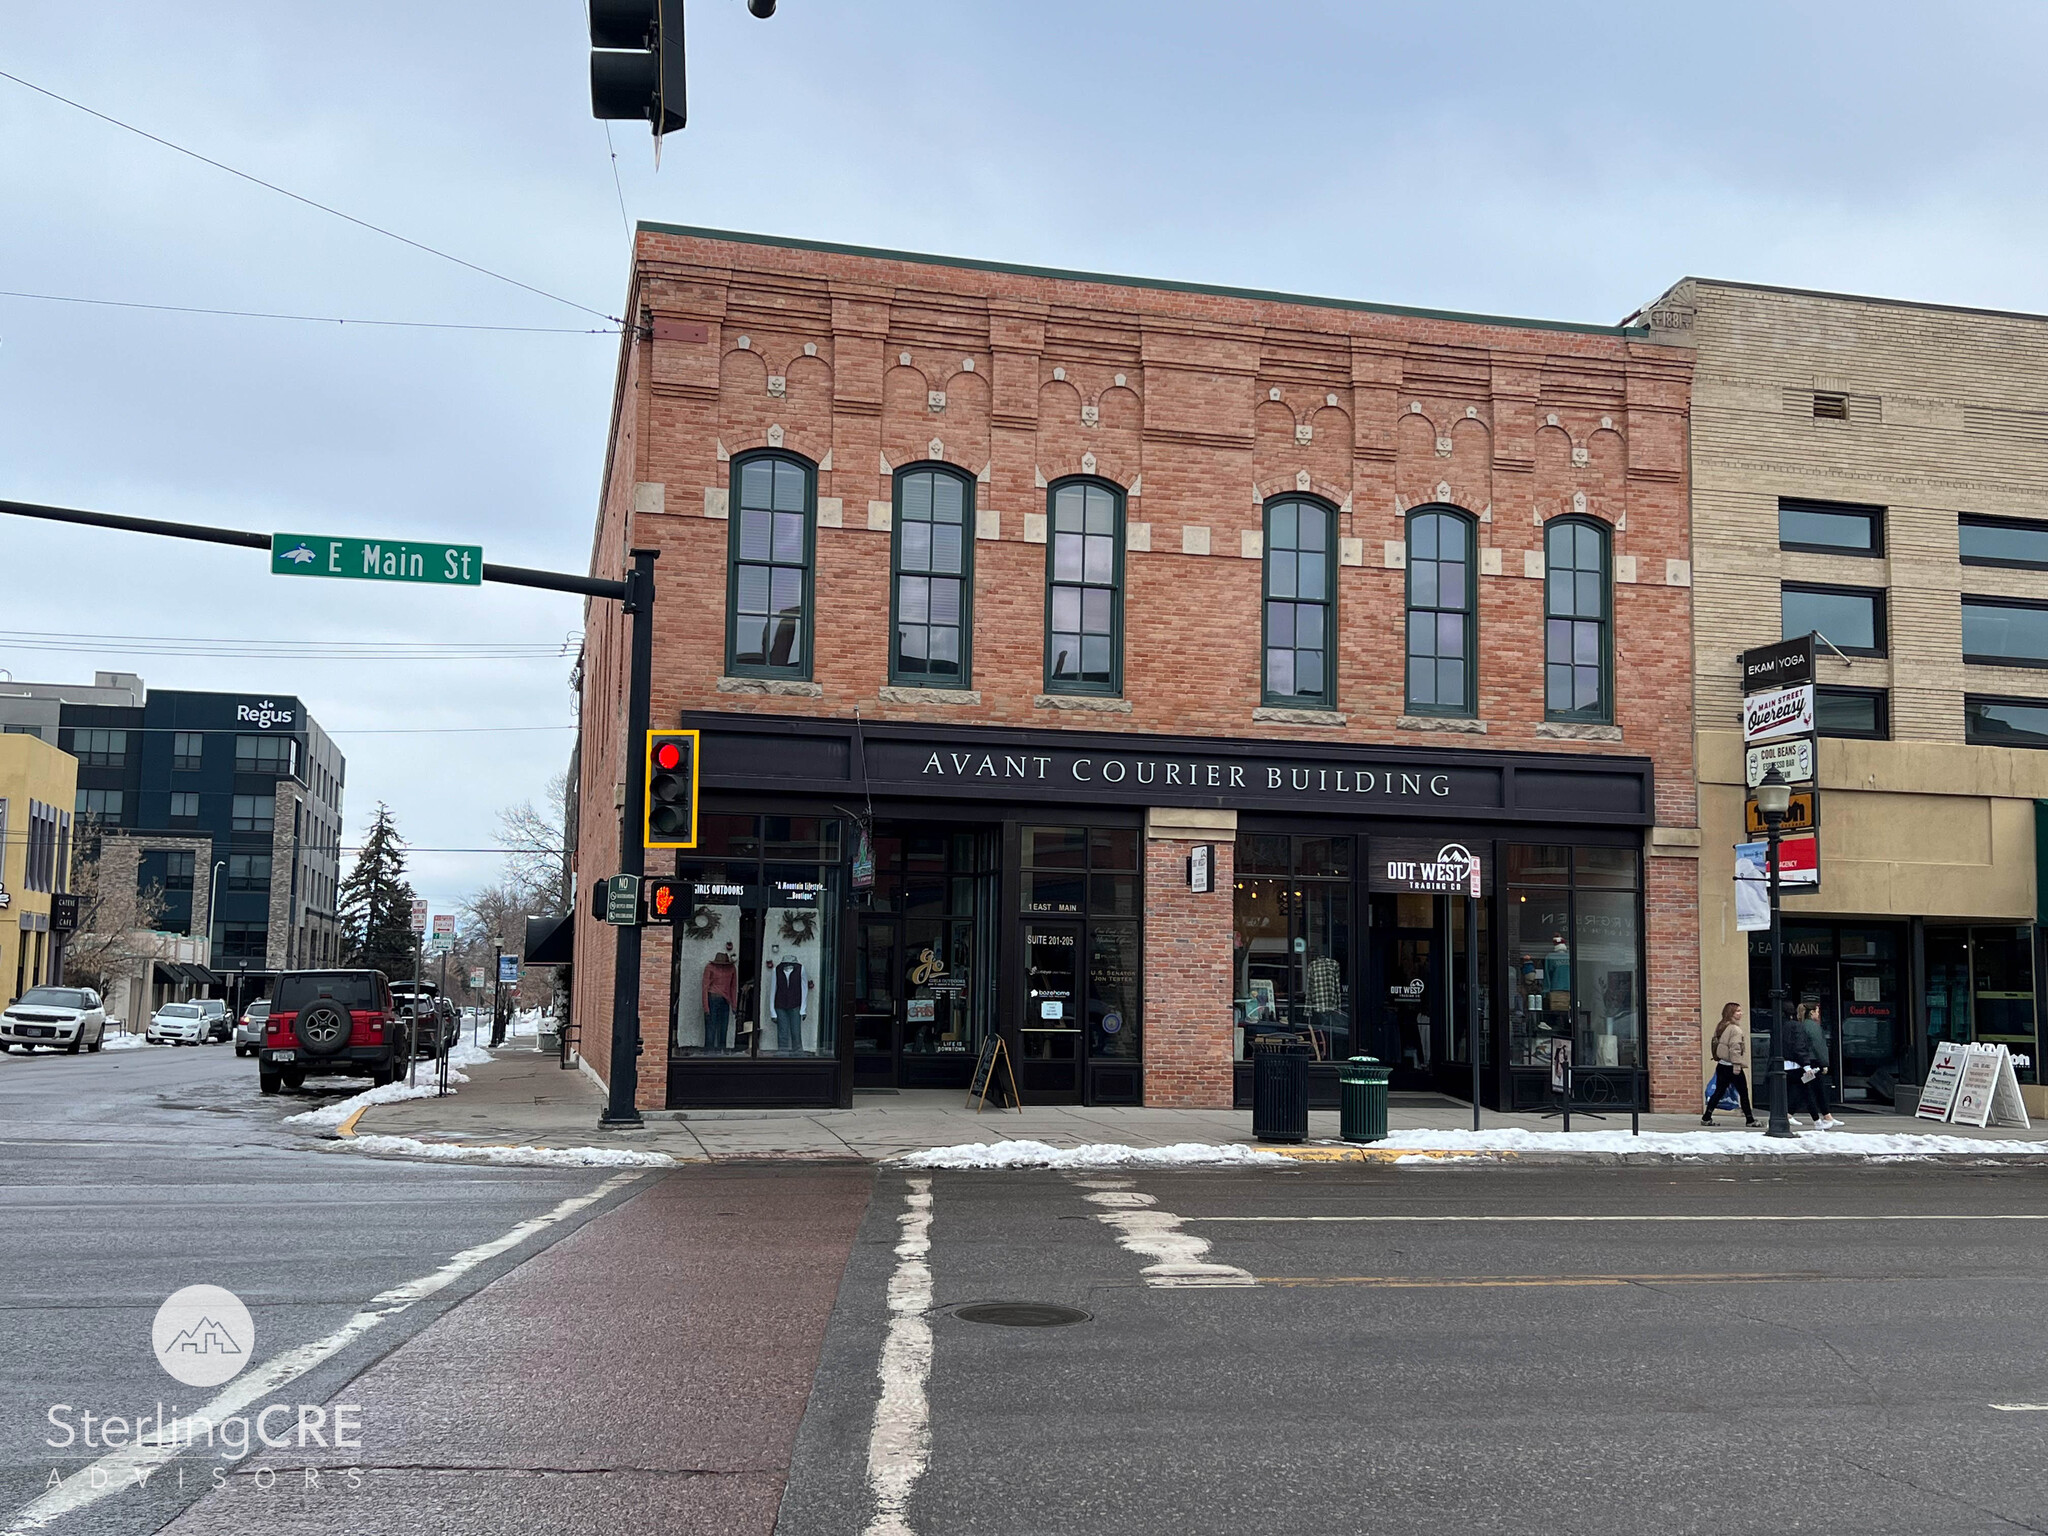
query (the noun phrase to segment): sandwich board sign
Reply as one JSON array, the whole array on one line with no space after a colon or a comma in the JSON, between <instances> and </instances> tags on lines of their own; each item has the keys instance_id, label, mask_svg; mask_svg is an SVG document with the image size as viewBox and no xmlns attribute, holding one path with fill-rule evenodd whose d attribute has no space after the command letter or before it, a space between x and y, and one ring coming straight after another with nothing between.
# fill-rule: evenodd
<instances>
[{"instance_id":1,"label":"sandwich board sign","mask_svg":"<svg viewBox=\"0 0 2048 1536\"><path fill-rule=\"evenodd\" d=\"M2028 1128L2030 1124L2017 1081L2014 1058L2006 1045L1960 1044L1950 1042L1939 1047L1916 1113L1916 1118L1987 1127L1993 1125Z\"/></svg>"}]
</instances>

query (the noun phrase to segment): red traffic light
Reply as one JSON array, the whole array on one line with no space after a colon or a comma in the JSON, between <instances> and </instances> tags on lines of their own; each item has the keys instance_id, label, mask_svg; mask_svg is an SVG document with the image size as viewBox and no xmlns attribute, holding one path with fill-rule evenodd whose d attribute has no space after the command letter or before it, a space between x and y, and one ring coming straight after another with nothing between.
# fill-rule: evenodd
<instances>
[{"instance_id":1,"label":"red traffic light","mask_svg":"<svg viewBox=\"0 0 2048 1536\"><path fill-rule=\"evenodd\" d=\"M680 746L675 741L662 741L657 747L655 753L655 764L664 771L673 771L681 765L683 756Z\"/></svg>"},{"instance_id":2,"label":"red traffic light","mask_svg":"<svg viewBox=\"0 0 2048 1536\"><path fill-rule=\"evenodd\" d=\"M658 884L653 893L654 916L661 918L669 918L674 902L674 888L666 884Z\"/></svg>"}]
</instances>

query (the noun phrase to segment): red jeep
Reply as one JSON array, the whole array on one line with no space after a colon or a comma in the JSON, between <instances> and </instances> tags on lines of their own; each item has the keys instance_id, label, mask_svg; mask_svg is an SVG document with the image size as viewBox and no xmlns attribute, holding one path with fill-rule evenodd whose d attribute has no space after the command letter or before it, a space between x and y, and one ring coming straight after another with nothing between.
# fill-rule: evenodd
<instances>
[{"instance_id":1,"label":"red jeep","mask_svg":"<svg viewBox=\"0 0 2048 1536\"><path fill-rule=\"evenodd\" d=\"M262 1094L276 1094L282 1086L298 1090L309 1075L368 1076L376 1086L390 1083L403 1072L406 1061L406 1031L397 1014L385 975L375 970L286 971L278 979L259 1052L259 1081Z\"/></svg>"}]
</instances>

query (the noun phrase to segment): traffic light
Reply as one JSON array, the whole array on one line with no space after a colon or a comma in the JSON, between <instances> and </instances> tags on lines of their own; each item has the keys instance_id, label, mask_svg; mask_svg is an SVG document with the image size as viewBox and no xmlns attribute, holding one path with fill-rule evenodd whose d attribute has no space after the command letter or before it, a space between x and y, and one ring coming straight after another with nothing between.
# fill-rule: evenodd
<instances>
[{"instance_id":1,"label":"traffic light","mask_svg":"<svg viewBox=\"0 0 2048 1536\"><path fill-rule=\"evenodd\" d=\"M646 784L644 846L650 848L693 848L696 843L699 732L693 730L649 730L646 739Z\"/></svg>"},{"instance_id":2,"label":"traffic light","mask_svg":"<svg viewBox=\"0 0 2048 1536\"><path fill-rule=\"evenodd\" d=\"M678 911L687 911L692 903L689 888L683 881L670 877L648 877L642 881L642 894L644 901L643 922L649 925L672 925L677 919Z\"/></svg>"},{"instance_id":3,"label":"traffic light","mask_svg":"<svg viewBox=\"0 0 2048 1536\"><path fill-rule=\"evenodd\" d=\"M591 41L591 86L593 113L597 119L650 121L656 139L686 126L684 0L588 0Z\"/></svg>"}]
</instances>

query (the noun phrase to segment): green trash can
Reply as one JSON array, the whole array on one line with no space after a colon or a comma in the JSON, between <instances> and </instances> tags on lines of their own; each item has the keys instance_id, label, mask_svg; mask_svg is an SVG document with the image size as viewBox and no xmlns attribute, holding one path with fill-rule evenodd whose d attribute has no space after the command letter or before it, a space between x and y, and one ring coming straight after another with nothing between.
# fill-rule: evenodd
<instances>
[{"instance_id":1,"label":"green trash can","mask_svg":"<svg viewBox=\"0 0 2048 1536\"><path fill-rule=\"evenodd\" d=\"M1339 1067L1340 1095L1340 1136L1347 1142L1376 1142L1386 1139L1388 1132L1388 1082L1391 1068L1370 1056L1355 1056Z\"/></svg>"}]
</instances>

